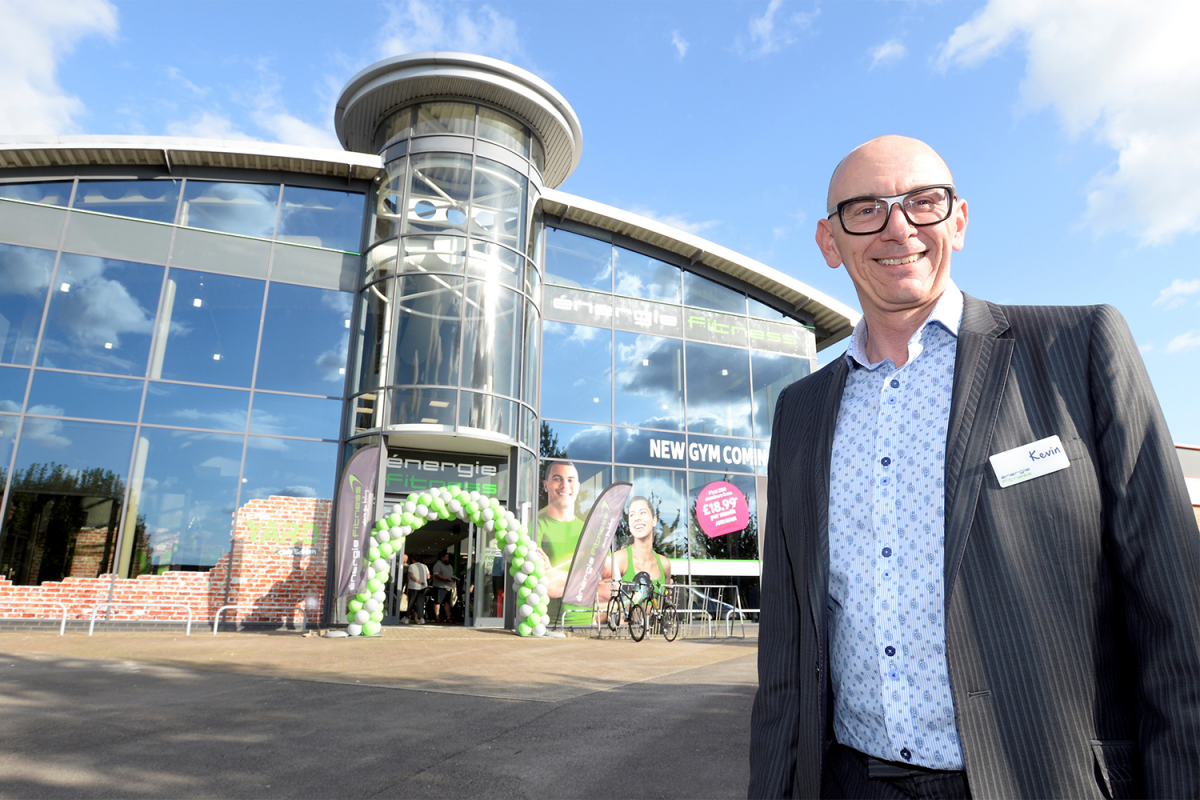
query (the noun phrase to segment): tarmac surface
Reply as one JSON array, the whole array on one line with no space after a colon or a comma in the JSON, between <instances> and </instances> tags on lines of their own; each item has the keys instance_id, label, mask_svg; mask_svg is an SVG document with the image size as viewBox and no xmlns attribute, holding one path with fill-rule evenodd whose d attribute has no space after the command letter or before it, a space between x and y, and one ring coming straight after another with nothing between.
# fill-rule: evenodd
<instances>
[{"instance_id":1,"label":"tarmac surface","mask_svg":"<svg viewBox=\"0 0 1200 800\"><path fill-rule=\"evenodd\" d=\"M755 638L681 639L671 643L649 635L644 642L574 636L563 639L523 639L506 632L432 626L388 628L379 639L338 639L287 633L147 633L0 633L0 797L121 797L704 798L744 797L748 778L749 713L757 683Z\"/></svg>"}]
</instances>

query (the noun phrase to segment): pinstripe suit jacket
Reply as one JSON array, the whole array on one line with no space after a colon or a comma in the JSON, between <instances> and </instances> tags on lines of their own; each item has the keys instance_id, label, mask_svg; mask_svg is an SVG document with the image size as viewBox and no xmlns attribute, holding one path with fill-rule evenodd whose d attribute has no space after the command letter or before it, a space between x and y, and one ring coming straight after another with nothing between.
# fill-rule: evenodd
<instances>
[{"instance_id":1,"label":"pinstripe suit jacket","mask_svg":"<svg viewBox=\"0 0 1200 800\"><path fill-rule=\"evenodd\" d=\"M1002 307L967 296L959 335L946 455L945 534L946 637L951 680L969 787L975 798L1200 797L1200 538L1169 433L1128 328L1113 307ZM774 421L764 545L758 689L751 725L751 797L818 797L824 753L833 739L826 620L829 563L827 529L830 453L848 364L842 357L780 393ZM1066 469L1001 490L987 457L1057 433L1072 464Z\"/></svg>"}]
</instances>

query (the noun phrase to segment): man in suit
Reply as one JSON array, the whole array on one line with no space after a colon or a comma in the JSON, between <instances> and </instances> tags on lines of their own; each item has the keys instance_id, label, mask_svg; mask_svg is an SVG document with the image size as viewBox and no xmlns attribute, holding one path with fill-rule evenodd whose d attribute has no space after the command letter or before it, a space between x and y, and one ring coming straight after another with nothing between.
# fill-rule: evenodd
<instances>
[{"instance_id":1,"label":"man in suit","mask_svg":"<svg viewBox=\"0 0 1200 800\"><path fill-rule=\"evenodd\" d=\"M781 392L774 421L764 547L758 690L752 720L750 797L1200 797L1200 538L1164 419L1127 326L1112 307L1001 307L961 293L950 278L951 255L963 247L969 212L944 161L923 142L889 135L860 145L837 166L829 187L829 217L819 222L816 240L830 268L847 267L864 312L845 356ZM1032 225L1051 213L1047 196L1035 196L1027 211ZM1010 258L1023 257L1020 233L1012 230Z\"/></svg>"}]
</instances>

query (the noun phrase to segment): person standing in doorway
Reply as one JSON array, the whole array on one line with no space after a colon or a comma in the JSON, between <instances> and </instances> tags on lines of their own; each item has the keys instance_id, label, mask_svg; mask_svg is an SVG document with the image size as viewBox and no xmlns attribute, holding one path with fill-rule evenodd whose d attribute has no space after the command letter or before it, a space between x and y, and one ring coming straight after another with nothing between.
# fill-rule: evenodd
<instances>
[{"instance_id":1,"label":"person standing in doorway","mask_svg":"<svg viewBox=\"0 0 1200 800\"><path fill-rule=\"evenodd\" d=\"M452 622L451 611L452 593L455 577L454 570L451 564L451 554L447 551L442 553L440 559L434 564L432 572L432 587L434 591L434 604L435 622Z\"/></svg>"},{"instance_id":2,"label":"person standing in doorway","mask_svg":"<svg viewBox=\"0 0 1200 800\"><path fill-rule=\"evenodd\" d=\"M425 605L429 584L429 568L419 560L415 560L408 568L409 610L410 618L420 625L425 624Z\"/></svg>"}]
</instances>

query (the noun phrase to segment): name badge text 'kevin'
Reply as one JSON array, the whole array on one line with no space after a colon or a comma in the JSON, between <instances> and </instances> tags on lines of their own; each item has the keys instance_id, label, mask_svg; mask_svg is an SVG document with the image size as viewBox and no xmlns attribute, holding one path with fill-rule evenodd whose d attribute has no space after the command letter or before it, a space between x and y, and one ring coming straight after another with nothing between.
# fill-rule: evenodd
<instances>
[{"instance_id":1,"label":"name badge text 'kevin'","mask_svg":"<svg viewBox=\"0 0 1200 800\"><path fill-rule=\"evenodd\" d=\"M1054 435L989 457L1001 489L1070 467L1070 463L1058 436Z\"/></svg>"}]
</instances>

